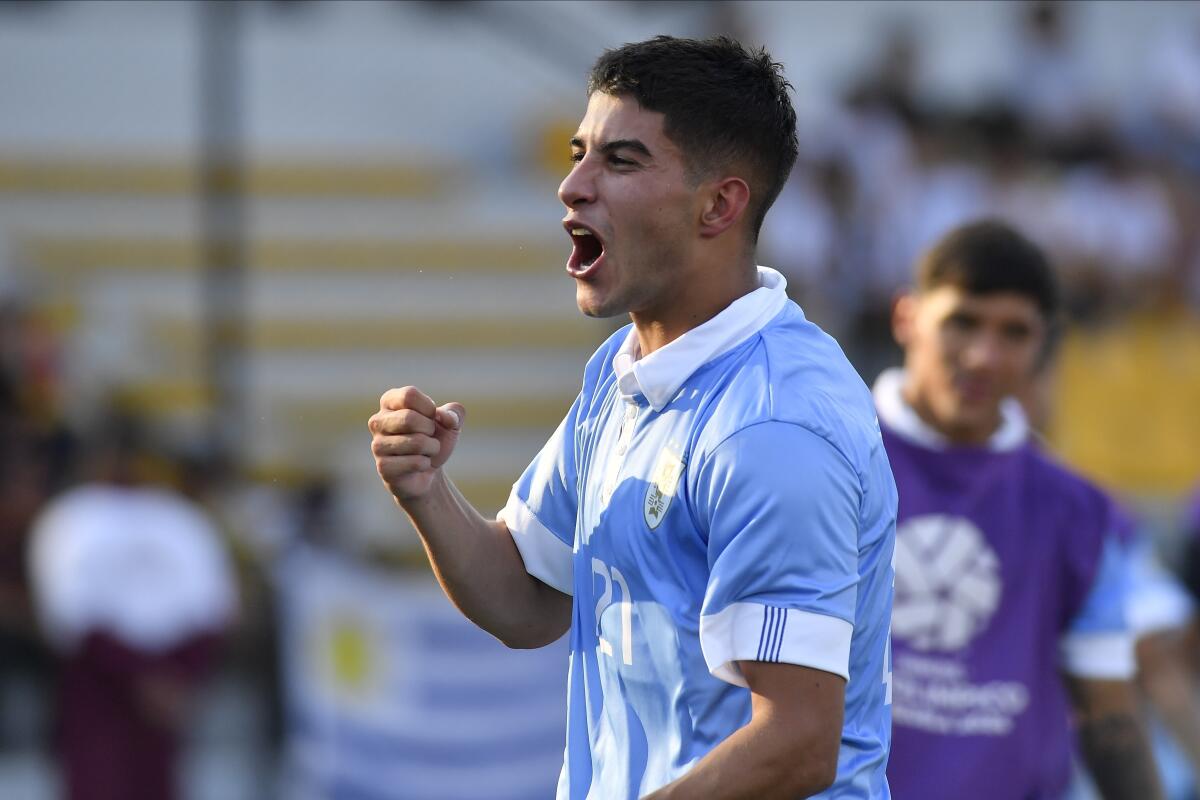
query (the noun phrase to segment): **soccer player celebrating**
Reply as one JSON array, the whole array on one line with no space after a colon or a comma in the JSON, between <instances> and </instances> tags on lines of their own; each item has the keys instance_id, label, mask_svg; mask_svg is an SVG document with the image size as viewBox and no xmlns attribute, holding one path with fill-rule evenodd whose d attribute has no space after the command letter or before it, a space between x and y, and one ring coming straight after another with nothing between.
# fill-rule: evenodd
<instances>
[{"instance_id":1,"label":"soccer player celebrating","mask_svg":"<svg viewBox=\"0 0 1200 800\"><path fill-rule=\"evenodd\" d=\"M1154 768L1140 728L1130 679L1134 673L1133 638L1124 619L1127 587L1112 502L1095 487L1050 460L1031 442L1029 426L1015 396L1033 378L1057 310L1057 292L1050 266L1038 248L1001 222L984 221L955 229L926 253L917 267L917 290L897 300L893 330L905 353L904 369L884 372L873 390L887 448L900 491L894 617L894 745L887 776L897 800L1060 798L1070 779L1073 711L1082 755L1103 798L1158 798Z\"/></svg>"},{"instance_id":2,"label":"soccer player celebrating","mask_svg":"<svg viewBox=\"0 0 1200 800\"><path fill-rule=\"evenodd\" d=\"M632 323L605 342L585 367L581 391L560 426L517 483L498 520L484 519L457 491L444 469L467 419L459 403L440 404L413 387L388 391L370 422L379 474L418 530L443 588L465 615L512 647L539 647L570 631L568 734L559 798L885 798L890 723L887 663L896 493L869 395L837 346L787 299L781 274L754 265L756 234L796 157L795 117L778 64L727 39L691 40L660 37L604 53L590 75L587 112L570 144L574 166L558 189L573 250L566 265L582 312L593 317L629 313Z\"/></svg>"}]
</instances>

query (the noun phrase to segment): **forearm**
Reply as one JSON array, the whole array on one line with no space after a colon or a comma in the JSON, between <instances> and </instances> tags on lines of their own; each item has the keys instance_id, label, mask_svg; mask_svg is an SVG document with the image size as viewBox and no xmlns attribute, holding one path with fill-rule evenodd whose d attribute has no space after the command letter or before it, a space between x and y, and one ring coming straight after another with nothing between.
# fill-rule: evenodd
<instances>
[{"instance_id":1,"label":"forearm","mask_svg":"<svg viewBox=\"0 0 1200 800\"><path fill-rule=\"evenodd\" d=\"M1144 694L1193 765L1200 766L1200 708L1195 691L1194 679L1189 667L1179 634L1173 631L1154 634L1144 637L1138 645L1139 678Z\"/></svg>"},{"instance_id":2,"label":"forearm","mask_svg":"<svg viewBox=\"0 0 1200 800\"><path fill-rule=\"evenodd\" d=\"M1155 764L1137 712L1132 687L1122 682L1086 681L1092 686L1077 696L1078 732L1082 756L1103 800L1155 800L1162 797Z\"/></svg>"},{"instance_id":3,"label":"forearm","mask_svg":"<svg viewBox=\"0 0 1200 800\"><path fill-rule=\"evenodd\" d=\"M485 520L458 492L442 468L452 453L465 419L465 408L454 402L438 408L428 396L411 386L387 391L380 399L380 411L367 422L372 434L372 450L381 479L409 516L420 535L434 571L446 594L469 619L511 647L538 647L552 642L568 629L571 617L571 598L543 584L528 574L518 550L503 522Z\"/></svg>"},{"instance_id":4,"label":"forearm","mask_svg":"<svg viewBox=\"0 0 1200 800\"><path fill-rule=\"evenodd\" d=\"M571 598L555 590L528 574L515 544L503 522L485 519L460 493L443 471L439 471L427 495L401 504L419 533L435 575L446 594L467 618L511 647L522 648L539 647L554 642L570 625Z\"/></svg>"},{"instance_id":5,"label":"forearm","mask_svg":"<svg viewBox=\"0 0 1200 800\"><path fill-rule=\"evenodd\" d=\"M1083 756L1101 797L1105 800L1151 800L1162 797L1155 766L1139 722L1133 714L1125 713L1111 715L1082 724L1079 734Z\"/></svg>"},{"instance_id":6,"label":"forearm","mask_svg":"<svg viewBox=\"0 0 1200 800\"><path fill-rule=\"evenodd\" d=\"M782 726L753 721L736 731L705 756L685 775L668 785L646 796L645 800L686 800L690 798L705 798L709 800L796 800L814 795L828 787L828 781L813 764L817 759L807 759L805 752L797 753L794 740Z\"/></svg>"}]
</instances>

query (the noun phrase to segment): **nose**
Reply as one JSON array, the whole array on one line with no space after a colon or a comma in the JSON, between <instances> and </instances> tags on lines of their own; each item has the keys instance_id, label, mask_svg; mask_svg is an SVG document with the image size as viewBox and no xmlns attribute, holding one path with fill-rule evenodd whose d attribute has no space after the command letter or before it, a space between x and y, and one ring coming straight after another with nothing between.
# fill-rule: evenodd
<instances>
[{"instance_id":1,"label":"nose","mask_svg":"<svg viewBox=\"0 0 1200 800\"><path fill-rule=\"evenodd\" d=\"M558 196L561 202L568 208L575 209L580 205L594 201L596 192L594 171L586 155L584 159L574 165L572 169L562 181L558 190Z\"/></svg>"},{"instance_id":2,"label":"nose","mask_svg":"<svg viewBox=\"0 0 1200 800\"><path fill-rule=\"evenodd\" d=\"M1003 345L999 336L990 332L983 332L973 338L965 349L964 355L967 366L979 369L992 369L998 366L1003 356Z\"/></svg>"}]
</instances>

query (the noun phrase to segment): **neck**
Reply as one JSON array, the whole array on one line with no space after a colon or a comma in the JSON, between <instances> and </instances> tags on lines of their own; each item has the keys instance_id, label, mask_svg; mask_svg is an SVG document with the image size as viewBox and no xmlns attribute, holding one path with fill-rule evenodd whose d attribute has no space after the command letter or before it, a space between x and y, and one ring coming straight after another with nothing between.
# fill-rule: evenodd
<instances>
[{"instance_id":1,"label":"neck","mask_svg":"<svg viewBox=\"0 0 1200 800\"><path fill-rule=\"evenodd\" d=\"M902 398L925 424L941 435L953 445L966 446L985 446L1000 428L1002 421L998 408L986 423L974 424L969 423L957 424L943 420L937 415L928 399L910 379L902 389Z\"/></svg>"},{"instance_id":2,"label":"neck","mask_svg":"<svg viewBox=\"0 0 1200 800\"><path fill-rule=\"evenodd\" d=\"M681 281L675 293L659 308L630 312L630 317L638 336L641 355L646 356L714 317L738 299L759 288L757 268L752 258L748 258L735 269L730 269L728 261L711 269L695 269L689 277Z\"/></svg>"}]
</instances>

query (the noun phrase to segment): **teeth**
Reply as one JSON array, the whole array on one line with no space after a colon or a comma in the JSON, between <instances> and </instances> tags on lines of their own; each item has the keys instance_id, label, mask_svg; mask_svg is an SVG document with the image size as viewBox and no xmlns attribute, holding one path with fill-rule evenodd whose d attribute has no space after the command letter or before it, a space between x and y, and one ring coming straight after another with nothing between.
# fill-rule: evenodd
<instances>
[{"instance_id":1,"label":"teeth","mask_svg":"<svg viewBox=\"0 0 1200 800\"><path fill-rule=\"evenodd\" d=\"M576 236L586 236L591 235L591 232L586 229L580 228L575 228L570 231L571 235Z\"/></svg>"}]
</instances>

